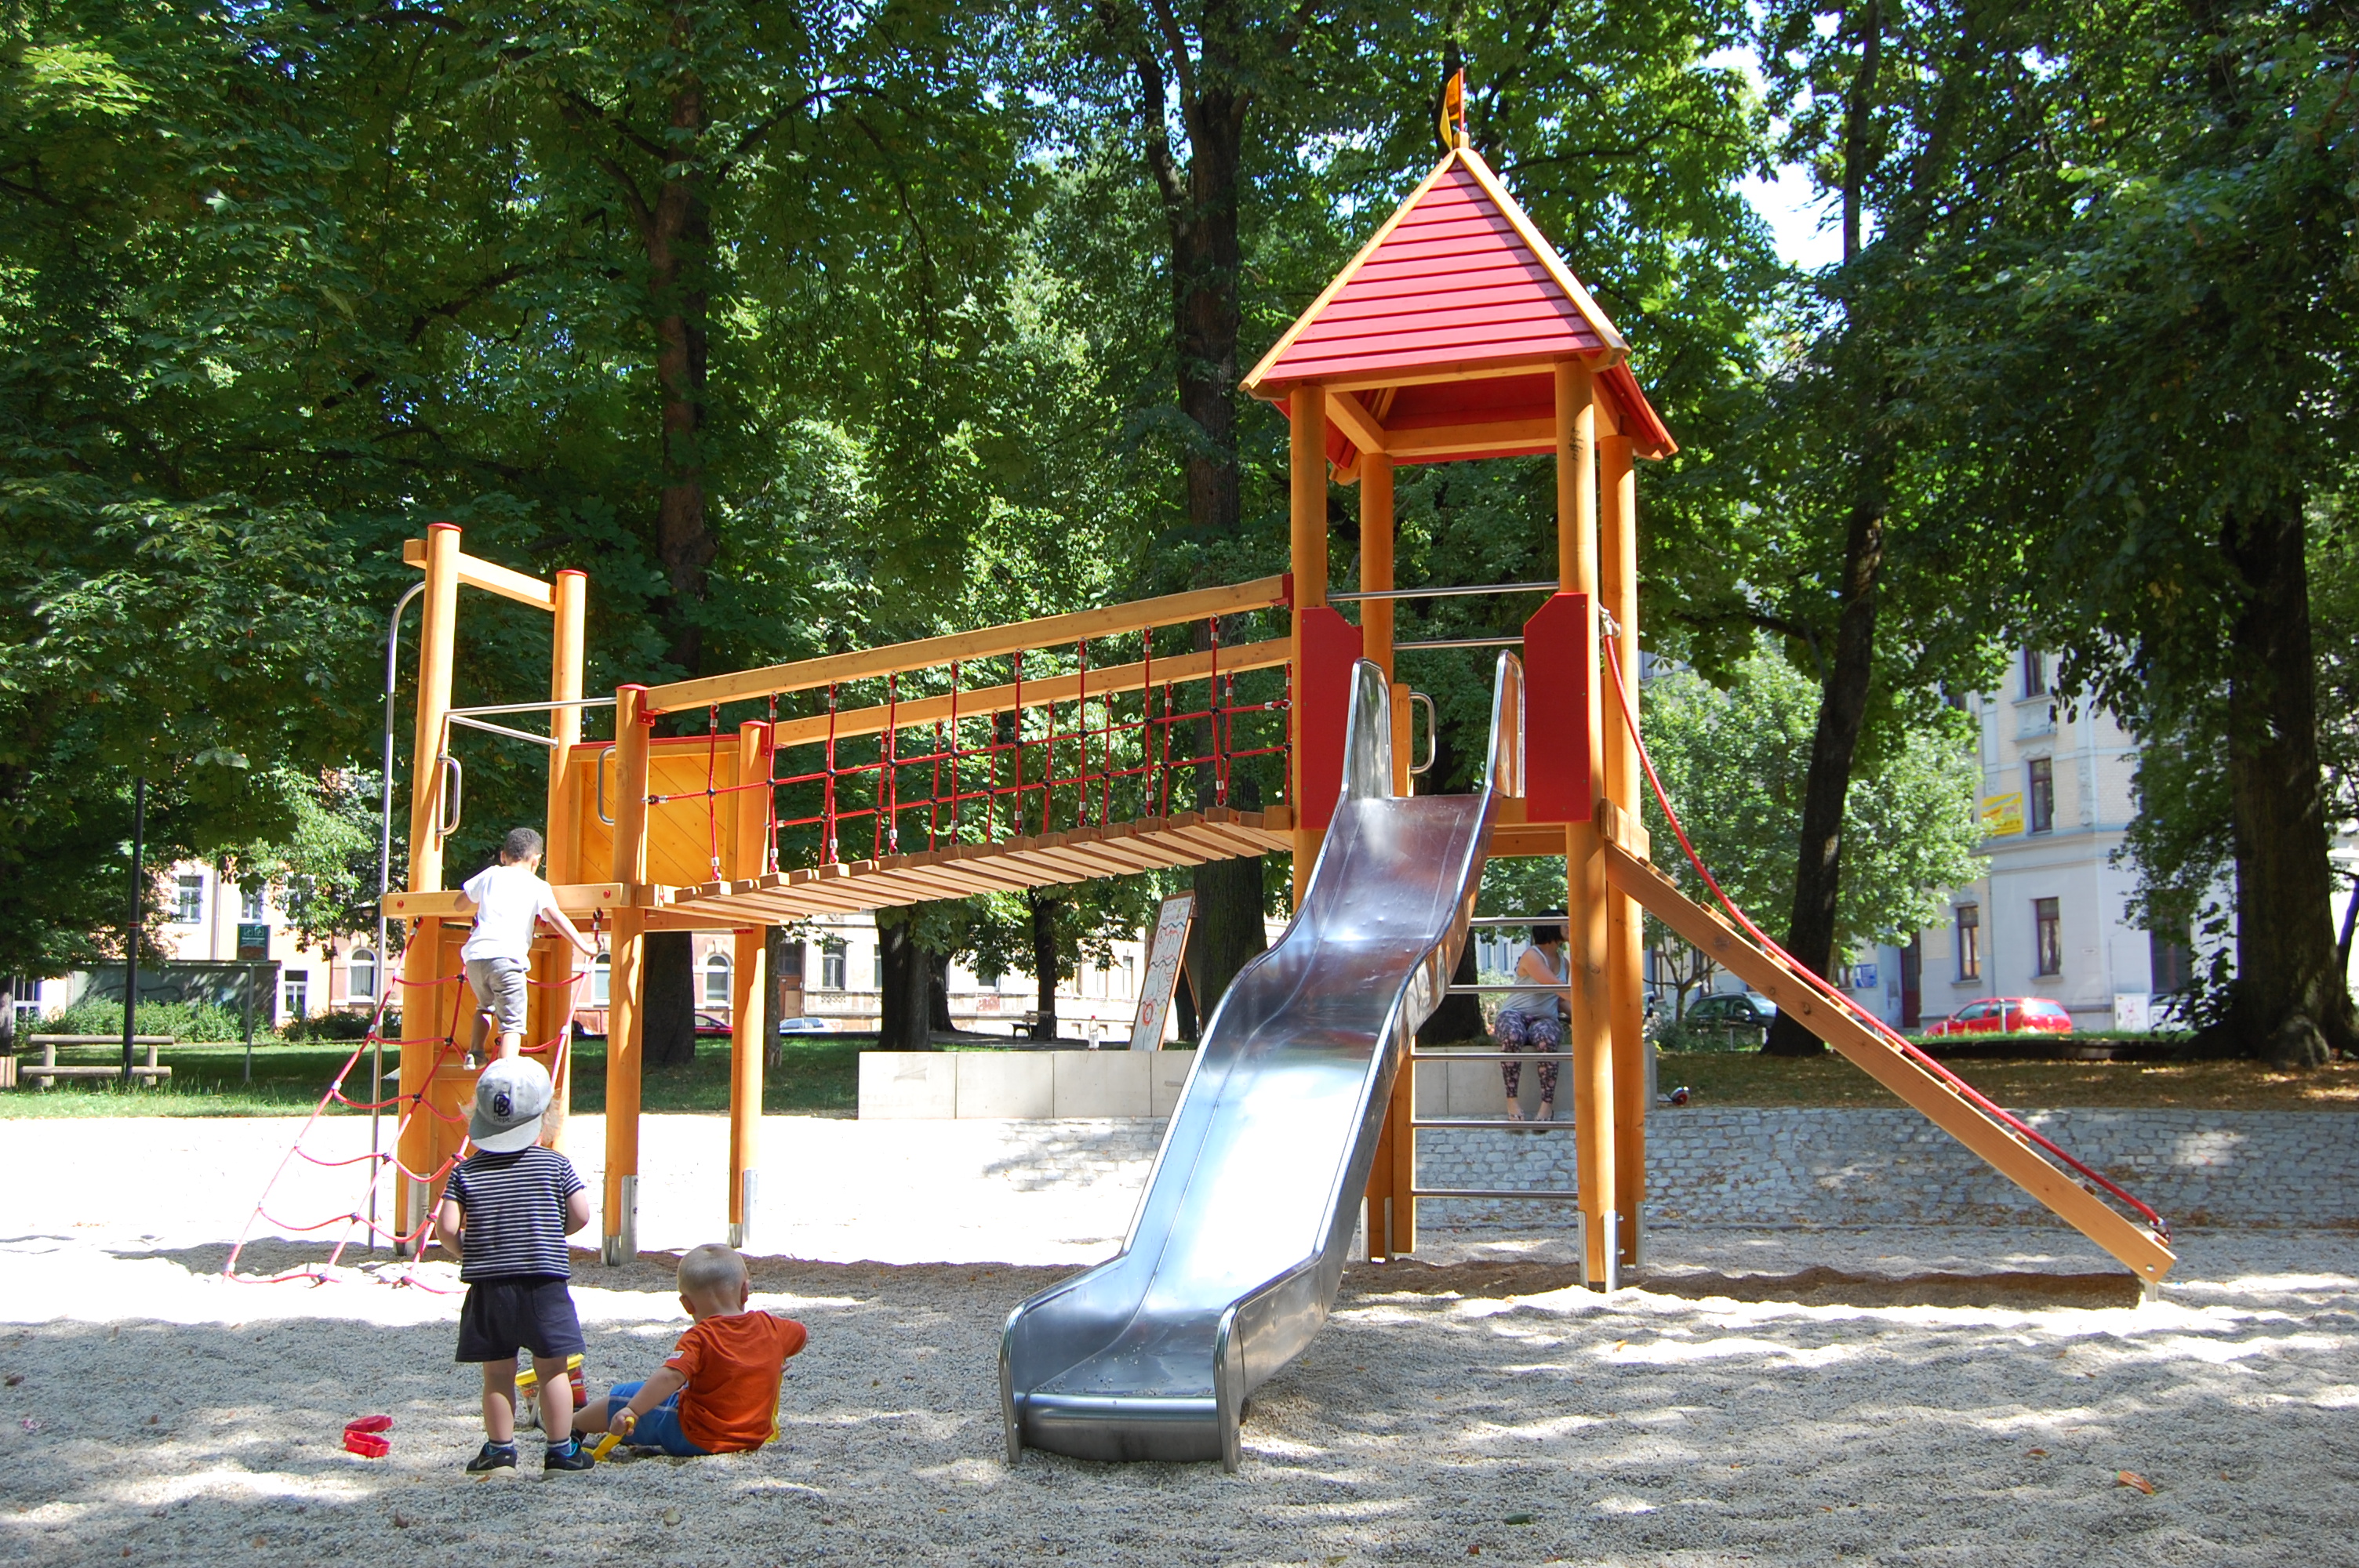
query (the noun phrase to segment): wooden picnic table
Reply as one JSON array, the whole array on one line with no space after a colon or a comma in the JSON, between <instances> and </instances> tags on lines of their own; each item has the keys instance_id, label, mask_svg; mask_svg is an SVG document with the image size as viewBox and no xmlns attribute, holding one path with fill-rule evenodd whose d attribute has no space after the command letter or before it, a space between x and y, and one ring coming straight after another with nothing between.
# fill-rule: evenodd
<instances>
[{"instance_id":1,"label":"wooden picnic table","mask_svg":"<svg viewBox=\"0 0 2359 1568\"><path fill-rule=\"evenodd\" d=\"M120 1062L104 1065L58 1065L56 1055L59 1045L98 1046L121 1046L120 1036L73 1034L33 1034L27 1042L41 1048L41 1062L38 1065L14 1058L15 1074L20 1084L27 1079L39 1080L38 1087L46 1091L60 1078L119 1078L125 1075ZM176 1037L166 1035L136 1036L133 1044L145 1046L145 1065L134 1065L130 1071L134 1079L155 1083L170 1077L173 1068L158 1065L158 1047L176 1044Z\"/></svg>"}]
</instances>

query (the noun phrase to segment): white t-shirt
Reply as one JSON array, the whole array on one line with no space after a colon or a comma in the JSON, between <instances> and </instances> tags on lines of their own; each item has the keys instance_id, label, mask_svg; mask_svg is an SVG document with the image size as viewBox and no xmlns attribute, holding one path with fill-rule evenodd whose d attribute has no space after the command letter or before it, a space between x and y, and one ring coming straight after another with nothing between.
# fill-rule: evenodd
<instances>
[{"instance_id":1,"label":"white t-shirt","mask_svg":"<svg viewBox=\"0 0 2359 1568\"><path fill-rule=\"evenodd\" d=\"M1526 991L1509 994L1500 1007L1500 1011L1539 1016L1554 1016L1562 993ZM1569 949L1561 948L1553 961L1545 951L1535 946L1526 947L1526 954L1538 957L1541 965L1558 982L1570 983ZM1534 983L1521 971L1520 961L1513 980L1517 984Z\"/></svg>"},{"instance_id":2,"label":"white t-shirt","mask_svg":"<svg viewBox=\"0 0 2359 1568\"><path fill-rule=\"evenodd\" d=\"M463 884L463 893L476 906L475 925L461 954L464 960L502 957L527 960L538 917L558 908L545 881L521 864L503 864L486 869Z\"/></svg>"}]
</instances>

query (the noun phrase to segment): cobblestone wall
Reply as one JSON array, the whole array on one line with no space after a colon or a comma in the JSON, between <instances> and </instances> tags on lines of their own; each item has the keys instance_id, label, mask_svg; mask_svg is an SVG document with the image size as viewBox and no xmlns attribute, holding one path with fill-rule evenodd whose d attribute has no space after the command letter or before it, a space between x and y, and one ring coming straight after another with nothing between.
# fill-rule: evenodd
<instances>
[{"instance_id":1,"label":"cobblestone wall","mask_svg":"<svg viewBox=\"0 0 2359 1568\"><path fill-rule=\"evenodd\" d=\"M1649 1121L1649 1216L1651 1224L1819 1225L2049 1223L2046 1210L1914 1112L1896 1109L1705 1108L1660 1109ZM2177 1226L2359 1227L2359 1114L2070 1109L2031 1115L2037 1128L2154 1206ZM1164 1124L1152 1119L1006 1123L1010 1161L1026 1183L1143 1182ZM1419 1185L1466 1188L1572 1188L1571 1134L1430 1129L1420 1133ZM1545 1225L1569 1205L1429 1199L1421 1212L1432 1225Z\"/></svg>"},{"instance_id":2,"label":"cobblestone wall","mask_svg":"<svg viewBox=\"0 0 2359 1568\"><path fill-rule=\"evenodd\" d=\"M1652 1223L1848 1225L2047 1221L2047 1210L1916 1113L1903 1109L1687 1108L1659 1110L1648 1122L1649 1218ZM2029 1115L2038 1130L2183 1226L2216 1223L2317 1227L2359 1225L2359 1116L2335 1113L2068 1109ZM1568 1134L1525 1135L1436 1130L1420 1134L1420 1186L1573 1186L1572 1149ZM1492 1223L1510 1218L1507 1204L1433 1203L1430 1217L1438 1224Z\"/></svg>"}]
</instances>

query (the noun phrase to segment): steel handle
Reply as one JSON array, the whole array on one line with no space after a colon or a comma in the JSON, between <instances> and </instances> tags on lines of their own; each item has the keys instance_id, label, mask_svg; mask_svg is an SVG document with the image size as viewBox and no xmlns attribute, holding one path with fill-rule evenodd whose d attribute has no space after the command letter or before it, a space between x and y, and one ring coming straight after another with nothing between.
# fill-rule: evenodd
<instances>
[{"instance_id":1,"label":"steel handle","mask_svg":"<svg viewBox=\"0 0 2359 1568\"><path fill-rule=\"evenodd\" d=\"M1438 756L1438 711L1430 696L1412 690L1408 694L1410 702L1424 708L1427 716L1428 743L1424 761L1410 767L1409 772L1412 776L1421 776L1431 769Z\"/></svg>"},{"instance_id":2,"label":"steel handle","mask_svg":"<svg viewBox=\"0 0 2359 1568\"><path fill-rule=\"evenodd\" d=\"M609 744L601 750L597 757L594 771L596 814L602 824L612 827L616 820L608 813L605 801L604 776L606 759L616 752L616 745Z\"/></svg>"},{"instance_id":3,"label":"steel handle","mask_svg":"<svg viewBox=\"0 0 2359 1568\"><path fill-rule=\"evenodd\" d=\"M459 759L446 752L438 759L445 769L447 775L443 804L449 813L437 830L437 838L446 839L454 835L460 827L463 814L463 768Z\"/></svg>"}]
</instances>

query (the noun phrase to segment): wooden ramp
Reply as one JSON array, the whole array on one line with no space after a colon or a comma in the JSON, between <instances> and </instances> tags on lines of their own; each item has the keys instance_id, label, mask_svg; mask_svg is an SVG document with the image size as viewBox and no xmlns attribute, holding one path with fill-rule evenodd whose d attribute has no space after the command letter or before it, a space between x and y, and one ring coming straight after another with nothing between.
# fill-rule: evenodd
<instances>
[{"instance_id":1,"label":"wooden ramp","mask_svg":"<svg viewBox=\"0 0 2359 1568\"><path fill-rule=\"evenodd\" d=\"M962 844L924 851L665 891L648 919L649 929L731 927L781 923L823 913L849 913L995 892L1061 884L1291 849L1291 815L1284 808L1254 813L1215 807L1203 811L989 843Z\"/></svg>"},{"instance_id":2,"label":"wooden ramp","mask_svg":"<svg viewBox=\"0 0 2359 1568\"><path fill-rule=\"evenodd\" d=\"M1644 906L1693 946L1730 970L2132 1271L2149 1288L2158 1284L2175 1264L2175 1256L2156 1233L2122 1214L1997 1119L1810 986L1799 974L1719 914L1691 900L1650 863L1644 830L1606 803L1598 815L1610 885Z\"/></svg>"}]
</instances>

